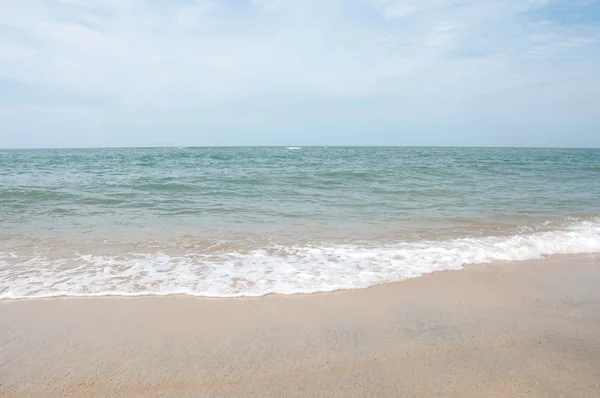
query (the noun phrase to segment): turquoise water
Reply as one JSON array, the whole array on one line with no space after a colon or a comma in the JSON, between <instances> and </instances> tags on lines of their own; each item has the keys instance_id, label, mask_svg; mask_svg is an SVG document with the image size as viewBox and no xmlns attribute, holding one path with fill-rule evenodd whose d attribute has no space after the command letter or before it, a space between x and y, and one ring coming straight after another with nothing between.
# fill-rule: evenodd
<instances>
[{"instance_id":1,"label":"turquoise water","mask_svg":"<svg viewBox=\"0 0 600 398\"><path fill-rule=\"evenodd\" d=\"M0 151L0 298L41 297L58 295L153 294L187 294L211 296L253 296L265 294L311 292L360 287L408 278L440 269L458 269L468 263L535 258L561 253L600 252L600 149L365 148L306 148L200 148L9 150Z\"/></svg>"}]
</instances>

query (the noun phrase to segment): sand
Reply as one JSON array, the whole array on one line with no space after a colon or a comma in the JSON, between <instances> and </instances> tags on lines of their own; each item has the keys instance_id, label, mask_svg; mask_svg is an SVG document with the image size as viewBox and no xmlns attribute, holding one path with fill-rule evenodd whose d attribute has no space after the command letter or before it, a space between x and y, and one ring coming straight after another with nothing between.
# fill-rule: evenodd
<instances>
[{"instance_id":1,"label":"sand","mask_svg":"<svg viewBox=\"0 0 600 398\"><path fill-rule=\"evenodd\" d=\"M554 257L545 260L472 266L463 271L441 272L408 281L361 290L302 296L273 296L257 299L212 299L184 297L107 298L0 301L0 397L100 396L223 397L313 397L484 396L600 397L600 255Z\"/></svg>"}]
</instances>

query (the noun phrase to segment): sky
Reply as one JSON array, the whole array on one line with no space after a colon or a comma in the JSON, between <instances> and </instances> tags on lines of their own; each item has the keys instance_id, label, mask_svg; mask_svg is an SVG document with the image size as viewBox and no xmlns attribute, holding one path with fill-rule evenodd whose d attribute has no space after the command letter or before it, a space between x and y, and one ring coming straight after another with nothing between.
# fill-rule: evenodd
<instances>
[{"instance_id":1,"label":"sky","mask_svg":"<svg viewBox=\"0 0 600 398\"><path fill-rule=\"evenodd\" d=\"M600 147L600 0L0 0L0 148L60 147L286 145L388 145Z\"/></svg>"}]
</instances>

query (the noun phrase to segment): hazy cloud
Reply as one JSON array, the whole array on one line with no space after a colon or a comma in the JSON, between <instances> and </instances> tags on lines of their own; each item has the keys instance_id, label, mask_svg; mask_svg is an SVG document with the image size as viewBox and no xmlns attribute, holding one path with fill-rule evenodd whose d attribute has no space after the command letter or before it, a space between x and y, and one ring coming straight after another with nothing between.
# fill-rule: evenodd
<instances>
[{"instance_id":1,"label":"hazy cloud","mask_svg":"<svg viewBox=\"0 0 600 398\"><path fill-rule=\"evenodd\" d=\"M600 145L600 119L596 114L600 106L600 6L596 1L550 0L209 0L185 1L98 0L9 0L0 3L0 146L152 145L323 144Z\"/></svg>"}]
</instances>

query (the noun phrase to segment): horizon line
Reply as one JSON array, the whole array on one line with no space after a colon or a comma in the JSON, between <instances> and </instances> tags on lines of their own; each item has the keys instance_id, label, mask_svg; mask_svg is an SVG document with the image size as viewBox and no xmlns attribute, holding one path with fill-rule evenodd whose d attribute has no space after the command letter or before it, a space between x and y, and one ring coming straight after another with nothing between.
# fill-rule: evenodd
<instances>
[{"instance_id":1,"label":"horizon line","mask_svg":"<svg viewBox=\"0 0 600 398\"><path fill-rule=\"evenodd\" d=\"M479 145L475 146L461 145L214 145L210 146L180 145L168 145L164 146L99 146L79 147L75 146L71 147L14 147L0 148L0 151L5 150L88 150L115 149L217 149L256 148L352 148L425 148L486 149L600 149L600 147L581 147L559 146L530 146L526 145L520 146L507 146Z\"/></svg>"}]
</instances>

